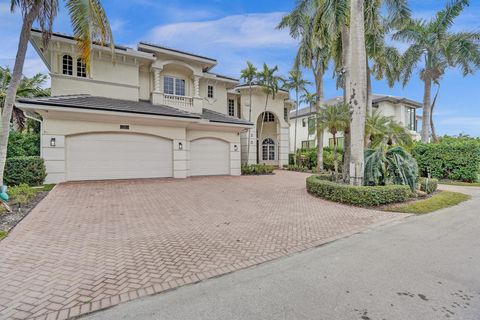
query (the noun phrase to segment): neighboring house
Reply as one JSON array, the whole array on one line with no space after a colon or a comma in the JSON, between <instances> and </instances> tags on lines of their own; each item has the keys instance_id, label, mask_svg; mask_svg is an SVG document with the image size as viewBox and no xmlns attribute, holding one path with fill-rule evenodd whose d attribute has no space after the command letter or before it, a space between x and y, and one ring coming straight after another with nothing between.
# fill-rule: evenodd
<instances>
[{"instance_id":1,"label":"neighboring house","mask_svg":"<svg viewBox=\"0 0 480 320\"><path fill-rule=\"evenodd\" d=\"M50 70L52 98L19 99L16 104L21 109L38 113L42 117L41 150L47 169L47 183L78 180L166 177L183 178L202 175L241 175L241 161L252 163L266 163L281 166L288 162L289 140L289 126L287 117L293 104L287 91L280 91L275 100L270 98L265 118L263 114L266 94L255 85L250 121L249 91L248 86L240 85L238 80L211 72L217 61L211 58L141 42L136 50L120 46L115 46L115 55L113 59L109 47L93 45L90 73L80 58L76 44L72 37L61 34L53 34L48 47L44 47L41 34L38 30L32 30L31 43ZM263 118L265 119L262 137L257 138ZM247 143L251 145L248 157Z\"/></svg>"},{"instance_id":2,"label":"neighboring house","mask_svg":"<svg viewBox=\"0 0 480 320\"><path fill-rule=\"evenodd\" d=\"M383 115L391 117L397 122L405 126L410 132L414 140L419 140L421 135L417 132L418 124L418 118L416 115L416 109L422 108L422 104L418 102L404 98L385 95L373 94L373 112L378 112ZM303 108L298 110L298 116L295 110L290 113L290 152L294 152L295 128L297 124L297 135L296 142L297 149L304 148L311 148L316 147L316 129L312 123L316 113L314 108ZM324 146L333 146L333 136L325 130L324 135ZM323 102L323 105L337 105L344 100L340 97L336 97ZM338 146L343 147L343 133L338 133L337 138ZM309 130L309 118L310 120L310 133Z\"/></svg>"}]
</instances>

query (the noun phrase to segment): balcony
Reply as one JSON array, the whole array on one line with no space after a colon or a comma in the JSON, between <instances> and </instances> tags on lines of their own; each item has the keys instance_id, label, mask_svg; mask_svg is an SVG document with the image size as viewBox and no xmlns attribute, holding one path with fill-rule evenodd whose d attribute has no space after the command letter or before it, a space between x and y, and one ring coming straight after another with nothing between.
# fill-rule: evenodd
<instances>
[{"instance_id":1,"label":"balcony","mask_svg":"<svg viewBox=\"0 0 480 320\"><path fill-rule=\"evenodd\" d=\"M169 94L163 94L163 102L164 104L172 107L183 108L189 108L193 107L193 98L191 97L185 96L181 96Z\"/></svg>"}]
</instances>

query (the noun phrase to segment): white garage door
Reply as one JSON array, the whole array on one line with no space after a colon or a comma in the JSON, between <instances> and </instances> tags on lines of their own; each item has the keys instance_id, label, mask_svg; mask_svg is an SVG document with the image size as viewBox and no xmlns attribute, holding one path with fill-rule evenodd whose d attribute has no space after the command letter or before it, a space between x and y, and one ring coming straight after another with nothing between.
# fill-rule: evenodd
<instances>
[{"instance_id":1,"label":"white garage door","mask_svg":"<svg viewBox=\"0 0 480 320\"><path fill-rule=\"evenodd\" d=\"M95 133L68 137L66 141L66 160L67 180L89 180L167 177L173 176L173 160L172 141L154 136L135 134L111 133Z\"/></svg>"},{"instance_id":2,"label":"white garage door","mask_svg":"<svg viewBox=\"0 0 480 320\"><path fill-rule=\"evenodd\" d=\"M206 138L192 141L190 145L190 173L192 176L207 175L230 175L230 146L227 142L215 139Z\"/></svg>"}]
</instances>

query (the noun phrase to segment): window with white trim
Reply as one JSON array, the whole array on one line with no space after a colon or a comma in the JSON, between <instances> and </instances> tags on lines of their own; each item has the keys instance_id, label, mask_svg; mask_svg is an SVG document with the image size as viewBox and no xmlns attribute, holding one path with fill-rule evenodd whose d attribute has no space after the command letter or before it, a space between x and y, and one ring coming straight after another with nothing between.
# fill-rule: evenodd
<instances>
[{"instance_id":1,"label":"window with white trim","mask_svg":"<svg viewBox=\"0 0 480 320\"><path fill-rule=\"evenodd\" d=\"M69 55L63 55L62 62L62 73L65 75L73 75L73 60L71 56Z\"/></svg>"},{"instance_id":2,"label":"window with white trim","mask_svg":"<svg viewBox=\"0 0 480 320\"><path fill-rule=\"evenodd\" d=\"M416 112L415 108L407 107L406 108L406 120L405 125L406 123L406 128L412 131L415 131L416 129Z\"/></svg>"},{"instance_id":3,"label":"window with white trim","mask_svg":"<svg viewBox=\"0 0 480 320\"><path fill-rule=\"evenodd\" d=\"M228 115L233 117L234 115L235 117L235 101L232 99L228 99Z\"/></svg>"},{"instance_id":4,"label":"window with white trim","mask_svg":"<svg viewBox=\"0 0 480 320\"><path fill-rule=\"evenodd\" d=\"M288 122L289 118L288 120L288 108L286 107L284 107L284 120Z\"/></svg>"},{"instance_id":5,"label":"window with white trim","mask_svg":"<svg viewBox=\"0 0 480 320\"><path fill-rule=\"evenodd\" d=\"M86 77L86 65L81 58L78 58L77 61L77 70L76 72L78 77Z\"/></svg>"},{"instance_id":6,"label":"window with white trim","mask_svg":"<svg viewBox=\"0 0 480 320\"><path fill-rule=\"evenodd\" d=\"M264 116L264 122L273 122L275 121L275 117L273 113L269 112L266 112Z\"/></svg>"},{"instance_id":7,"label":"window with white trim","mask_svg":"<svg viewBox=\"0 0 480 320\"><path fill-rule=\"evenodd\" d=\"M185 80L180 78L176 78L168 76L164 76L164 92L165 94L169 94L181 96L185 96Z\"/></svg>"},{"instance_id":8,"label":"window with white trim","mask_svg":"<svg viewBox=\"0 0 480 320\"><path fill-rule=\"evenodd\" d=\"M214 96L214 87L212 85L208 85L207 88L207 97L209 98L213 98Z\"/></svg>"},{"instance_id":9,"label":"window with white trim","mask_svg":"<svg viewBox=\"0 0 480 320\"><path fill-rule=\"evenodd\" d=\"M270 161L275 160L275 143L272 138L267 138L263 140L262 145L262 160L266 161Z\"/></svg>"}]
</instances>

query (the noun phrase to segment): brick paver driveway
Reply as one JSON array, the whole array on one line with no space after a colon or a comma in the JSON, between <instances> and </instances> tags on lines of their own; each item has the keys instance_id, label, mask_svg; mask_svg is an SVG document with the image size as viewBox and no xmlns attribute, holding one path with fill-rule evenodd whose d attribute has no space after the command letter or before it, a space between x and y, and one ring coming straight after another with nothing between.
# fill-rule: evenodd
<instances>
[{"instance_id":1,"label":"brick paver driveway","mask_svg":"<svg viewBox=\"0 0 480 320\"><path fill-rule=\"evenodd\" d=\"M152 294L273 259L323 243L340 236L364 229L370 225L399 217L399 214L354 208L322 201L309 195L305 190L305 174L279 171L275 175L252 177L211 177L182 180L143 180L73 183L59 185L26 217L0 245L0 319L33 318L64 319L104 308L145 295Z\"/></svg>"}]
</instances>

